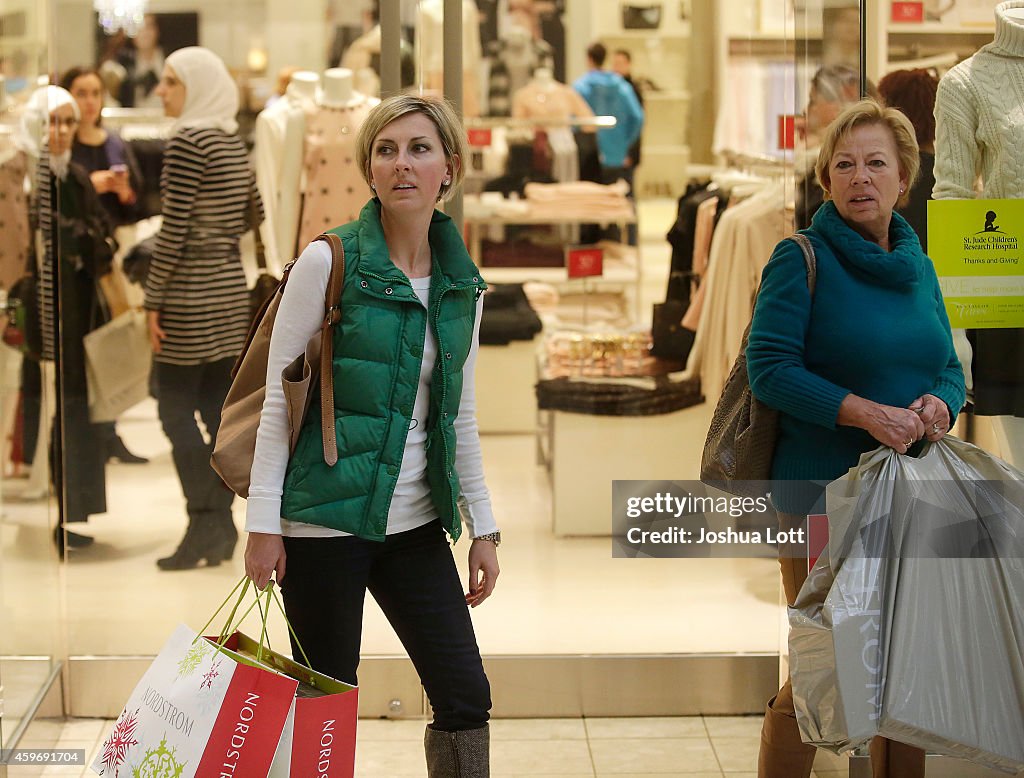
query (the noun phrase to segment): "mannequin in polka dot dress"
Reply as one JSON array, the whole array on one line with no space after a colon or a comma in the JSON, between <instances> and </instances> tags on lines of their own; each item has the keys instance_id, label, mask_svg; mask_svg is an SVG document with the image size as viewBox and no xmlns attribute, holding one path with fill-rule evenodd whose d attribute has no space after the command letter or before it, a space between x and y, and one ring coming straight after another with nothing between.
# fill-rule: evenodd
<instances>
[{"instance_id":1,"label":"mannequin in polka dot dress","mask_svg":"<svg viewBox=\"0 0 1024 778\"><path fill-rule=\"evenodd\" d=\"M369 111L377 101L354 92L352 88L352 70L337 68L324 72L323 93L316 111L307 122L305 148L305 184L298 246L305 246L325 230L357 219L363 205L373 196L355 162L355 144L357 132Z\"/></svg>"}]
</instances>

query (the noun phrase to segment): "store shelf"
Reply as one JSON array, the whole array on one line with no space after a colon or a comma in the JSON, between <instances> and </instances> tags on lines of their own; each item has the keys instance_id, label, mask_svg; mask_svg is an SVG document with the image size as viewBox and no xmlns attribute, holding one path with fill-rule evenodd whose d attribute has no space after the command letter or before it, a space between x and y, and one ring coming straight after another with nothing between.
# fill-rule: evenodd
<instances>
[{"instance_id":1,"label":"store shelf","mask_svg":"<svg viewBox=\"0 0 1024 778\"><path fill-rule=\"evenodd\" d=\"M970 26L940 22L924 22L920 23L892 23L887 28L890 35L967 35L990 36L994 35L994 25L974 25Z\"/></svg>"},{"instance_id":2,"label":"store shelf","mask_svg":"<svg viewBox=\"0 0 1024 778\"><path fill-rule=\"evenodd\" d=\"M639 30L617 30L606 32L602 32L600 37L604 39L637 40L648 42L654 45L668 39L688 40L691 36L690 30L688 26L686 28L677 30L664 30L659 29Z\"/></svg>"},{"instance_id":3,"label":"store shelf","mask_svg":"<svg viewBox=\"0 0 1024 778\"><path fill-rule=\"evenodd\" d=\"M667 90L653 90L645 92L643 96L645 101L657 102L666 101L688 101L692 98L689 90Z\"/></svg>"}]
</instances>

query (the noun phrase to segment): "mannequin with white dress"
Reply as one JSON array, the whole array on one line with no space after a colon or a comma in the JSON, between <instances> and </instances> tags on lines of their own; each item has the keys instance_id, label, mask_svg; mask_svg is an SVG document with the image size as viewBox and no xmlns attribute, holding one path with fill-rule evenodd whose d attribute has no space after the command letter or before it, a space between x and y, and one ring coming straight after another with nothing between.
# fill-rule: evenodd
<instances>
[{"instance_id":1,"label":"mannequin with white dress","mask_svg":"<svg viewBox=\"0 0 1024 778\"><path fill-rule=\"evenodd\" d=\"M279 274L284 265L296 256L296 244L301 207L301 200L304 148L307 117L315 111L320 78L318 74L308 71L297 71L292 77L283 97L258 115L255 130L255 165L257 181L265 213L262 229L268 265L272 273Z\"/></svg>"},{"instance_id":2,"label":"mannequin with white dress","mask_svg":"<svg viewBox=\"0 0 1024 778\"><path fill-rule=\"evenodd\" d=\"M994 39L970 58L951 69L940 81L935 106L936 130L935 183L933 199L1024 198L1024 118L1020 109L1024 102L1024 0L1007 0L995 8L996 28ZM963 354L957 346L973 396L976 415L993 416L1004 457L1018 468L1024 466L1024 329L980 329L968 331L973 353Z\"/></svg>"},{"instance_id":3,"label":"mannequin with white dress","mask_svg":"<svg viewBox=\"0 0 1024 778\"><path fill-rule=\"evenodd\" d=\"M365 96L354 89L354 73L348 68L331 68L324 73L317 103L307 122L305 138L303 201L297 246L299 251L324 231L356 219L361 209L371 197L372 193L356 164L356 134L370 110L379 100Z\"/></svg>"}]
</instances>

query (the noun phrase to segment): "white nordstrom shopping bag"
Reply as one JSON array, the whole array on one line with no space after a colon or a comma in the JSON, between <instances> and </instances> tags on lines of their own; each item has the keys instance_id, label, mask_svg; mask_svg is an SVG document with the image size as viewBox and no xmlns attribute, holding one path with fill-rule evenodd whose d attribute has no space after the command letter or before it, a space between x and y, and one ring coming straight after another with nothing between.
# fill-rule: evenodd
<instances>
[{"instance_id":1,"label":"white nordstrom shopping bag","mask_svg":"<svg viewBox=\"0 0 1024 778\"><path fill-rule=\"evenodd\" d=\"M219 648L184 625L177 628L136 687L90 768L98 774L115 778L138 776L215 777L227 774L240 778L267 776L299 682L245 660L239 655Z\"/></svg>"}]
</instances>

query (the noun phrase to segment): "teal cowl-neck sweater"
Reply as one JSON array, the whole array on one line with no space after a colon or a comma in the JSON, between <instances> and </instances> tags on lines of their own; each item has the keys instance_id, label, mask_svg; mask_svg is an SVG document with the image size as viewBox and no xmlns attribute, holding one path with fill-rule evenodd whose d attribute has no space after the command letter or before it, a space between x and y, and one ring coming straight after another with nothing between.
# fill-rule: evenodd
<instances>
[{"instance_id":1,"label":"teal cowl-neck sweater","mask_svg":"<svg viewBox=\"0 0 1024 778\"><path fill-rule=\"evenodd\" d=\"M813 243L817 262L817 279L813 302L808 288L805 264L799 247L791 239L779 242L763 272L746 351L751 388L756 398L781 411L779 435L773 461L773 499L778 510L801 515L810 511L822 488L808 488L807 481L826 482L836 479L856 465L861 454L881 445L862 429L836 426L840 404L849 393L883 404L906 408L921 395L932 394L945 401L953 421L965 400L964 377L952 343L950 329L934 268L909 224L895 213L890 224L890 252L859 235L842 219L831 200L819 209L805 233Z\"/></svg>"}]
</instances>

